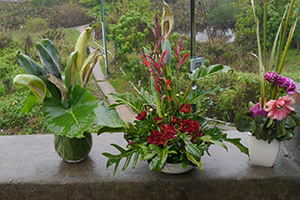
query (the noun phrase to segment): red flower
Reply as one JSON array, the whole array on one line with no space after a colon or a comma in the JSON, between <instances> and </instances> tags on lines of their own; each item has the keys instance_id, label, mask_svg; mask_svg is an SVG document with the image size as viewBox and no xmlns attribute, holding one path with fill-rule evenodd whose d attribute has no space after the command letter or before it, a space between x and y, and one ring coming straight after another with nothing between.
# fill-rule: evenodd
<instances>
[{"instance_id":1,"label":"red flower","mask_svg":"<svg viewBox=\"0 0 300 200\"><path fill-rule=\"evenodd\" d=\"M154 121L159 125L160 125L164 123L163 118L162 118L158 116L159 117L154 118Z\"/></svg>"},{"instance_id":2,"label":"red flower","mask_svg":"<svg viewBox=\"0 0 300 200\"><path fill-rule=\"evenodd\" d=\"M168 144L169 139L173 139L176 138L176 131L173 125L165 124L160 128L161 130L161 132L159 132L156 130L151 131L151 135L147 136L147 142L150 143L154 144L158 146L160 145L165 146Z\"/></svg>"},{"instance_id":3,"label":"red flower","mask_svg":"<svg viewBox=\"0 0 300 200\"><path fill-rule=\"evenodd\" d=\"M188 119L182 119L180 123L179 131L183 133L187 132L191 134L196 133L194 132L199 133L199 128L200 126L197 121L191 119L187 120Z\"/></svg>"},{"instance_id":4,"label":"red flower","mask_svg":"<svg viewBox=\"0 0 300 200\"><path fill-rule=\"evenodd\" d=\"M185 105L185 103L181 105L179 109L179 111L184 113L187 114L191 111L191 106L190 105L186 103Z\"/></svg>"},{"instance_id":5,"label":"red flower","mask_svg":"<svg viewBox=\"0 0 300 200\"><path fill-rule=\"evenodd\" d=\"M143 111L139 114L136 116L136 119L140 120L144 120L146 116L147 112L148 111L143 110L145 111Z\"/></svg>"},{"instance_id":6,"label":"red flower","mask_svg":"<svg viewBox=\"0 0 300 200\"><path fill-rule=\"evenodd\" d=\"M166 81L166 88L169 90L171 90L170 84L172 81L171 82L168 78Z\"/></svg>"},{"instance_id":7,"label":"red flower","mask_svg":"<svg viewBox=\"0 0 300 200\"><path fill-rule=\"evenodd\" d=\"M171 123L174 124L178 123L179 122L179 118L178 118L174 116L172 116L171 119Z\"/></svg>"},{"instance_id":8,"label":"red flower","mask_svg":"<svg viewBox=\"0 0 300 200\"><path fill-rule=\"evenodd\" d=\"M129 143L129 145L133 146L134 142L132 139Z\"/></svg>"}]
</instances>

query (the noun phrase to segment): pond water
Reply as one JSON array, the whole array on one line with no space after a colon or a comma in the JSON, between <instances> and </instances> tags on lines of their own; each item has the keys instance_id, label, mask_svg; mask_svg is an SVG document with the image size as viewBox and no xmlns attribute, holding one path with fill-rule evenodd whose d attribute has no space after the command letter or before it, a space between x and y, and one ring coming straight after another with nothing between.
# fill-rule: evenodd
<instances>
[{"instance_id":1,"label":"pond water","mask_svg":"<svg viewBox=\"0 0 300 200\"><path fill-rule=\"evenodd\" d=\"M198 29L196 35L196 40L199 42L208 42L210 37L208 36L212 36L211 37L214 42L225 42L230 43L234 42L235 36L235 35L232 31L232 29L224 29L226 30L219 29L209 28L206 28L202 29ZM190 37L190 33L185 32L187 33L182 33L180 34L189 35Z\"/></svg>"}]
</instances>

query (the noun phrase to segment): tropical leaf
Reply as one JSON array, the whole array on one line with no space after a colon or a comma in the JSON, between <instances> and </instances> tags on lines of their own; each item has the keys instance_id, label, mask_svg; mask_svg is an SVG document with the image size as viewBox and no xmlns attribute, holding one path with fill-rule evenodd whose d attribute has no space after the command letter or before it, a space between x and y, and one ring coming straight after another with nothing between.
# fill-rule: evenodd
<instances>
[{"instance_id":1,"label":"tropical leaf","mask_svg":"<svg viewBox=\"0 0 300 200\"><path fill-rule=\"evenodd\" d=\"M47 74L47 73L44 68L43 68L28 56L24 54L20 53L18 53L17 56L18 61L21 67L29 74L35 75L36 76L40 78L45 78Z\"/></svg>"},{"instance_id":2,"label":"tropical leaf","mask_svg":"<svg viewBox=\"0 0 300 200\"><path fill-rule=\"evenodd\" d=\"M116 132L125 131L125 124L121 118L119 116L115 108L105 106L104 102L100 102L99 101L98 106L94 111L97 117L96 118L94 122L96 125L101 127L98 132L98 134L100 134L104 132L113 132L118 131Z\"/></svg>"},{"instance_id":3,"label":"tropical leaf","mask_svg":"<svg viewBox=\"0 0 300 200\"><path fill-rule=\"evenodd\" d=\"M51 97L44 100L43 106L44 116L50 130L57 135L64 135L70 138L76 137L77 138L82 138L84 133L87 129L94 121L96 116L93 110L97 107L98 103L97 99L92 95L89 92L86 88L82 88L79 84L75 86L71 86L67 96L67 100L69 107L67 107L55 98Z\"/></svg>"},{"instance_id":4,"label":"tropical leaf","mask_svg":"<svg viewBox=\"0 0 300 200\"><path fill-rule=\"evenodd\" d=\"M44 99L46 95L47 88L45 82L44 84L43 80L34 75L28 74L18 74L14 79L14 84L24 85L30 88L31 91L40 99Z\"/></svg>"},{"instance_id":5,"label":"tropical leaf","mask_svg":"<svg viewBox=\"0 0 300 200\"><path fill-rule=\"evenodd\" d=\"M189 76L192 81L196 81L204 78L210 76L220 73L225 72L231 72L234 70L231 67L227 66L219 65L219 64L217 65L212 65L208 67L203 66L200 68L198 68L191 74Z\"/></svg>"},{"instance_id":6,"label":"tropical leaf","mask_svg":"<svg viewBox=\"0 0 300 200\"><path fill-rule=\"evenodd\" d=\"M39 99L36 95L33 94L33 92L30 92L27 97L27 99L23 102L23 106L20 109L21 112L24 113L25 113L31 110L36 104Z\"/></svg>"},{"instance_id":7,"label":"tropical leaf","mask_svg":"<svg viewBox=\"0 0 300 200\"><path fill-rule=\"evenodd\" d=\"M35 46L40 58L42 63L44 67L47 72L52 74L56 76L57 78L62 79L61 74L59 61L54 58L55 56L56 58L55 54L53 58L53 55L50 53L53 53L53 51L48 51L48 49L40 43L38 41Z\"/></svg>"},{"instance_id":8,"label":"tropical leaf","mask_svg":"<svg viewBox=\"0 0 300 200\"><path fill-rule=\"evenodd\" d=\"M46 38L42 41L42 44L48 51L55 61L58 63L59 69L60 70L61 63L61 59L58 51L54 43L50 40Z\"/></svg>"},{"instance_id":9,"label":"tropical leaf","mask_svg":"<svg viewBox=\"0 0 300 200\"><path fill-rule=\"evenodd\" d=\"M115 166L113 175L114 177L119 166L120 161L124 158L126 158L126 160L123 166L122 171L123 171L127 168L133 154L135 153L137 154L134 159L135 160L137 161L138 159L139 153L137 149L132 149L126 150L115 144L110 144L120 151L120 154L116 155L114 155L107 153L102 153L102 155L106 156L108 159L106 166L106 168L110 167L111 165L115 164Z\"/></svg>"},{"instance_id":10,"label":"tropical leaf","mask_svg":"<svg viewBox=\"0 0 300 200\"><path fill-rule=\"evenodd\" d=\"M224 139L224 140L231 143L236 146L236 147L240 149L241 152L247 154L248 156L248 148L246 147L242 144L240 142L241 139L239 138L228 138Z\"/></svg>"},{"instance_id":11,"label":"tropical leaf","mask_svg":"<svg viewBox=\"0 0 300 200\"><path fill-rule=\"evenodd\" d=\"M143 100L144 99L138 98L134 95L130 93L120 94L115 93L111 93L108 95L117 101L115 103L110 105L110 107L115 107L121 105L126 105L132 109L135 113L140 113L143 109L144 111L144 105L148 103Z\"/></svg>"}]
</instances>

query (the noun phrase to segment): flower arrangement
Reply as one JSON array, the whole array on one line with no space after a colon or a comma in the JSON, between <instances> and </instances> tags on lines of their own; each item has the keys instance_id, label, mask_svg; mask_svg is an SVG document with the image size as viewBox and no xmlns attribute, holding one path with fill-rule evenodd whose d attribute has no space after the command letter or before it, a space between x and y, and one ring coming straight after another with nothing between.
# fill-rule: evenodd
<instances>
[{"instance_id":1,"label":"flower arrangement","mask_svg":"<svg viewBox=\"0 0 300 200\"><path fill-rule=\"evenodd\" d=\"M214 65L207 67L203 66L195 70L189 77L191 80L189 85L185 91L176 91L178 84L175 77L171 72L172 67L170 63L171 53L170 43L168 39L169 32L167 30L163 31L163 38L157 35L159 27L156 20L154 31L157 38L154 52L149 49L144 49L146 53L143 56L145 66L150 73L150 91L142 89L137 91L137 95L129 93L123 94L110 94L109 96L116 99L116 103L106 107L103 102L95 111L98 116L95 122L100 127L98 134L106 132L124 132L124 138L128 143L126 150L115 144L111 144L121 152L117 155L113 155L109 153L103 153L108 159L107 168L115 163L114 176L119 165L121 159L126 158L122 171L126 169L132 157L134 156L132 168L135 168L138 160L148 161L150 170L161 171L167 163L181 163L184 168L188 165L197 166L203 173L203 167L201 159L205 152L209 155L209 147L213 144L218 145L227 149L223 141L229 142L237 146L242 152L247 153L247 148L242 145L239 138L231 139L217 127L212 127L207 125L209 120L202 116L203 111L207 108L208 104L206 96L225 89L217 87L207 90L202 87L193 91L192 88L196 81L213 75L218 73L231 71L231 67L220 65ZM126 123L121 120L116 112L115 107L124 104L131 108L137 115L134 123ZM189 54L185 54L180 60L180 54L183 47L183 43L179 42L175 50L177 63L175 67L180 68ZM164 8L162 24L172 29L172 19L170 19L170 9L167 4L163 4ZM161 44L163 49L160 55L157 46Z\"/></svg>"},{"instance_id":2,"label":"flower arrangement","mask_svg":"<svg viewBox=\"0 0 300 200\"><path fill-rule=\"evenodd\" d=\"M297 20L292 25L285 45L284 52L282 52L284 42L288 23L294 3L294 0L292 0L289 6L288 14L285 21L284 21L287 9L283 17L274 42L269 65L269 71L267 71L266 64L266 47L264 44L264 54L262 57L259 33L259 24L257 19L255 18L256 23L258 47L259 55L257 57L259 61L260 70L261 96L258 103L254 104L250 102L248 107L235 117L235 124L238 130L243 132L246 131L251 132L257 139L261 139L270 143L273 139L277 139L279 141L283 141L291 139L294 134L294 128L300 125L300 118L296 115L294 109L290 106L295 103L295 101L292 96L296 89L295 83L290 79L281 75L285 59L289 45L293 36ZM266 37L266 24L264 22L264 41ZM273 66L276 49L277 47L277 55L276 62ZM255 17L254 2L251 0L254 14ZM265 5L265 13L267 13L267 2ZM264 18L266 22L266 16ZM279 37L282 39L279 41Z\"/></svg>"},{"instance_id":3,"label":"flower arrangement","mask_svg":"<svg viewBox=\"0 0 300 200\"><path fill-rule=\"evenodd\" d=\"M86 87L88 81L92 70L99 58L103 57L103 52L99 49L95 50L86 58L86 45L91 34L92 28L87 28L79 37L75 46L75 51L70 54L65 69L64 75L62 77L60 56L55 45L51 40L45 39L41 42L38 42L35 46L40 58L43 67L26 55L19 52L17 56L19 63L28 74L19 74L14 79L14 84L28 86L31 90L21 110L23 112L27 112L39 101L43 101L43 111L44 117L50 131L55 134L55 147L59 155L66 160L81 160L81 157L86 156L92 145L92 136L87 130L93 123L96 117L94 110L98 105L98 100L90 93Z\"/></svg>"}]
</instances>

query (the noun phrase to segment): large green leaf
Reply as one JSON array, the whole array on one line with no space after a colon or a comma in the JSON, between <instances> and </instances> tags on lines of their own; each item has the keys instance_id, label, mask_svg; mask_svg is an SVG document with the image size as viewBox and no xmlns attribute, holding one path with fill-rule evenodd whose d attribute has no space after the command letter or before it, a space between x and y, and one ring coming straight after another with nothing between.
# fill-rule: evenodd
<instances>
[{"instance_id":1,"label":"large green leaf","mask_svg":"<svg viewBox=\"0 0 300 200\"><path fill-rule=\"evenodd\" d=\"M125 128L125 124L121 118L119 116L115 108L113 108L105 106L104 102L99 102L98 106L94 111L97 117L96 118L94 122L96 125L101 127L101 129L99 129L98 134L100 134L104 132L114 132L117 130L121 131Z\"/></svg>"},{"instance_id":2,"label":"large green leaf","mask_svg":"<svg viewBox=\"0 0 300 200\"><path fill-rule=\"evenodd\" d=\"M97 99L92 95L91 95L87 89L79 85L69 87L67 99L69 107L65 107L62 103L55 98L51 97L44 100L43 107L45 120L48 124L48 126L54 134L59 135L65 135L71 138L75 137L78 138L82 138L84 133L87 129L94 121L96 116L93 110L97 107L98 103Z\"/></svg>"}]
</instances>

